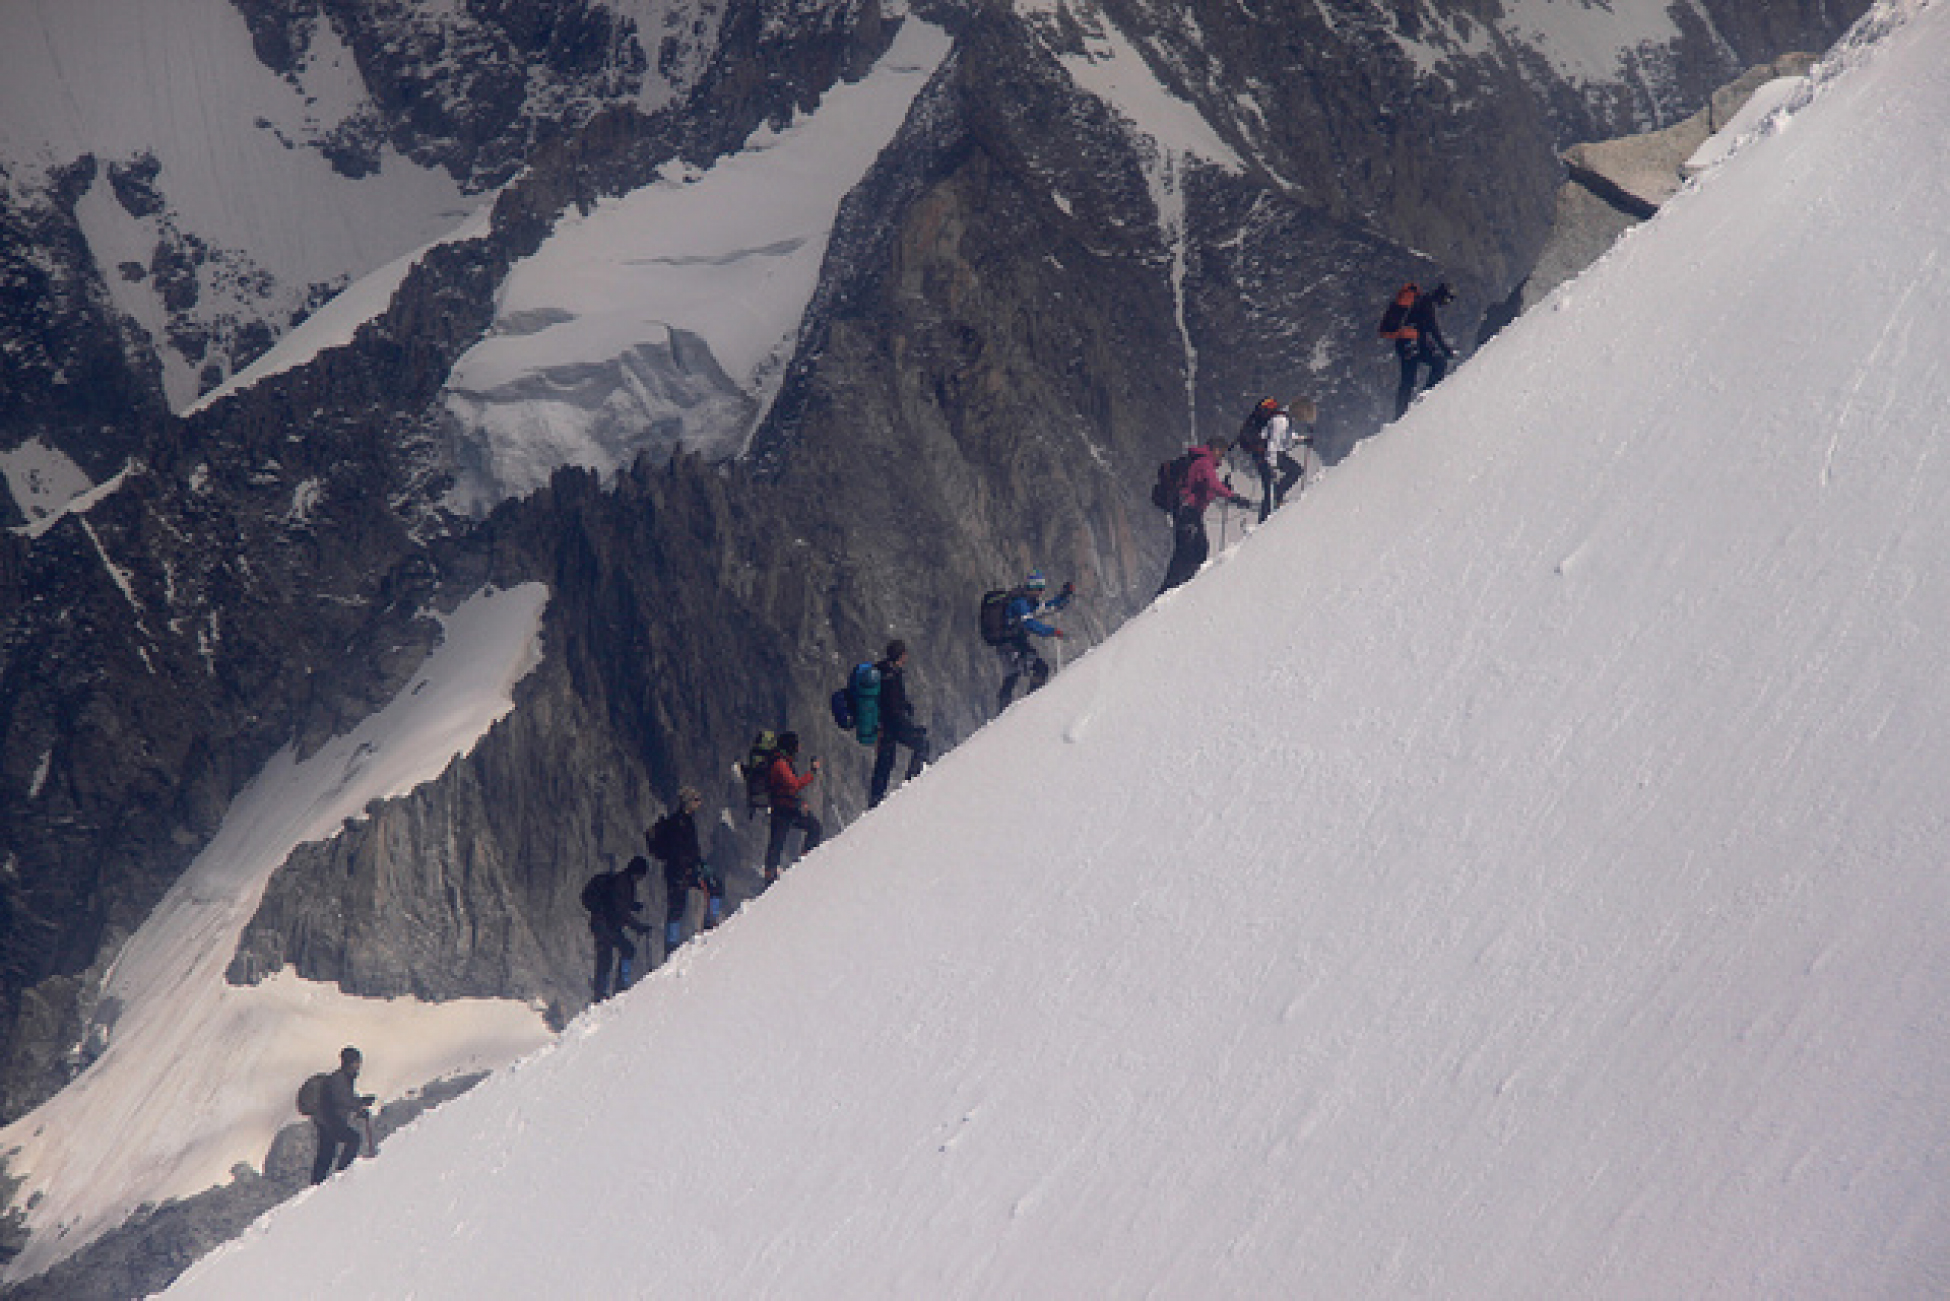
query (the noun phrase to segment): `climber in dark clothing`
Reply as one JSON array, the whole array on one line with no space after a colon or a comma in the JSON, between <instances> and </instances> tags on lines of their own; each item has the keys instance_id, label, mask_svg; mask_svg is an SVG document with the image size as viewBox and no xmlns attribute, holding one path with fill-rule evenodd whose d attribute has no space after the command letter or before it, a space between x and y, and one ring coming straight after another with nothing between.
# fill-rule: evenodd
<instances>
[{"instance_id":1,"label":"climber in dark clothing","mask_svg":"<svg viewBox=\"0 0 1950 1301\"><path fill-rule=\"evenodd\" d=\"M888 642L883 659L876 666L880 678L879 727L875 760L871 778L868 807L875 807L885 796L889 787L898 746L907 746L910 753L904 779L912 779L921 771L928 759L928 731L916 723L914 707L907 693L904 676L907 647L902 640Z\"/></svg>"},{"instance_id":2,"label":"climber in dark clothing","mask_svg":"<svg viewBox=\"0 0 1950 1301\"><path fill-rule=\"evenodd\" d=\"M627 933L647 934L650 928L635 919L634 914L643 908L635 896L636 886L648 875L648 860L636 855L622 871L605 872L593 878L585 885L581 899L589 914L589 927L596 945L593 993L596 1002L629 987L636 950ZM617 972L613 988L610 979L612 964Z\"/></svg>"},{"instance_id":3,"label":"climber in dark clothing","mask_svg":"<svg viewBox=\"0 0 1950 1301\"><path fill-rule=\"evenodd\" d=\"M362 1064L362 1056L354 1046L342 1049L339 1070L326 1076L313 1119L318 1141L317 1152L311 1174L312 1184L320 1184L336 1169L343 1170L358 1156L361 1139L352 1122L355 1117L365 1115L375 1100L375 1095L356 1093L355 1082Z\"/></svg>"},{"instance_id":4,"label":"climber in dark clothing","mask_svg":"<svg viewBox=\"0 0 1950 1301\"><path fill-rule=\"evenodd\" d=\"M662 862L666 889L665 958L683 943L683 921L688 910L690 890L701 889L707 897L701 930L713 929L722 918L725 889L720 875L704 860L694 816L702 803L702 795L694 787L686 786L679 790L677 807L656 822L646 833L648 851Z\"/></svg>"},{"instance_id":5,"label":"climber in dark clothing","mask_svg":"<svg viewBox=\"0 0 1950 1301\"><path fill-rule=\"evenodd\" d=\"M1396 407L1396 419L1405 414L1416 393L1420 369L1427 366L1428 375L1424 389L1433 387L1445 377L1449 364L1455 359L1455 351L1443 335L1435 309L1452 302L1455 296L1444 281L1424 294L1412 283L1405 284L1383 317L1380 335L1393 341L1401 368Z\"/></svg>"}]
</instances>

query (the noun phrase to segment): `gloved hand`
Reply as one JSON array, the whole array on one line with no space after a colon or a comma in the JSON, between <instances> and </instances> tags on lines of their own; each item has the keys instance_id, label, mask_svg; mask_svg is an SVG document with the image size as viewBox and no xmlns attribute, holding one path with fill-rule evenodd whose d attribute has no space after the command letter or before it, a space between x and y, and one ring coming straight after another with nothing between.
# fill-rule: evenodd
<instances>
[{"instance_id":1,"label":"gloved hand","mask_svg":"<svg viewBox=\"0 0 1950 1301\"><path fill-rule=\"evenodd\" d=\"M1073 581L1066 581L1060 593L1060 596L1067 597L1074 595L1075 589Z\"/></svg>"},{"instance_id":2,"label":"gloved hand","mask_svg":"<svg viewBox=\"0 0 1950 1301\"><path fill-rule=\"evenodd\" d=\"M1062 639L1066 637L1066 633L1061 628L1056 628L1052 630L1051 637L1058 639Z\"/></svg>"}]
</instances>

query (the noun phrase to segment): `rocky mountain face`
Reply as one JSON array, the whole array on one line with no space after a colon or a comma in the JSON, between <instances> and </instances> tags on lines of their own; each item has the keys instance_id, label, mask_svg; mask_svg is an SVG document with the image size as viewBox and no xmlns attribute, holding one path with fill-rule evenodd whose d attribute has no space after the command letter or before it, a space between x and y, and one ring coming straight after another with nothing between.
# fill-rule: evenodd
<instances>
[{"instance_id":1,"label":"rocky mountain face","mask_svg":"<svg viewBox=\"0 0 1950 1301\"><path fill-rule=\"evenodd\" d=\"M330 142L334 165L353 175L386 149L445 170L470 193L498 187L486 232L432 249L353 340L185 417L171 415L153 340L120 316L74 210L98 163L75 160L65 190L0 195L0 450L39 441L115 488L40 529L0 533L0 1118L17 1118L83 1068L114 1028L94 994L117 949L218 826L231 799L281 745L312 749L398 692L438 634L428 615L489 584L548 583L543 662L518 688L516 710L439 779L296 854L278 872L230 968L245 983L286 965L361 995L534 997L569 1015L586 999L587 938L575 892L590 871L625 859L681 782L728 811L709 851L750 894L760 844L729 773L757 726L796 725L829 761L820 801L830 828L861 809L869 754L821 720L846 666L903 636L922 713L943 749L988 717L999 672L974 628L978 594L1037 565L1082 592L1065 625L1086 646L1149 601L1169 542L1145 495L1156 463L1192 435L1228 431L1260 392L1316 396L1328 461L1380 425L1394 381L1371 324L1398 280L1442 276L1456 286L1455 337L1529 275L1550 226L1565 146L1675 122L1746 66L1832 42L1864 2L1694 0L1671 7L1672 38L1632 52L1610 82L1571 80L1516 34L1498 1L1183 6L1123 0L972 5L495 3L457 7L443 27L396 0L236 0L264 67L294 77L327 34L351 51L370 101ZM444 509L455 456L440 390L457 357L491 327L498 284L564 217L646 184L674 159L704 167L872 66L904 21L947 27L954 44L893 143L844 205L782 386L740 459L644 459L610 482L577 468L475 520ZM1141 67L1159 90L1135 105L1091 77Z\"/></svg>"},{"instance_id":2,"label":"rocky mountain face","mask_svg":"<svg viewBox=\"0 0 1950 1301\"><path fill-rule=\"evenodd\" d=\"M1807 53L1792 53L1751 69L1716 91L1705 106L1684 119L1658 130L1606 141L1580 143L1563 152L1569 177L1559 191L1551 233L1518 294L1525 311L1600 257L1626 230L1653 215L1689 179L1688 160L1717 132L1735 123L1737 115L1766 87L1805 77L1814 60Z\"/></svg>"}]
</instances>

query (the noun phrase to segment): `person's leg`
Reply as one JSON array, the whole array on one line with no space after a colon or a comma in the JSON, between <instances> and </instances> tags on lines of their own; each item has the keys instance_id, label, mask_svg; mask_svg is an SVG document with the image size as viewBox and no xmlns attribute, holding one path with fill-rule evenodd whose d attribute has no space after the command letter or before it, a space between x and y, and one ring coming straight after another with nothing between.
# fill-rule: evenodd
<instances>
[{"instance_id":1,"label":"person's leg","mask_svg":"<svg viewBox=\"0 0 1950 1301\"><path fill-rule=\"evenodd\" d=\"M1274 487L1274 494L1278 503L1283 503L1291 489L1303 479L1305 474L1304 450L1299 460L1284 452L1277 458L1281 475Z\"/></svg>"},{"instance_id":2,"label":"person's leg","mask_svg":"<svg viewBox=\"0 0 1950 1301\"><path fill-rule=\"evenodd\" d=\"M356 1130L348 1127L340 1131L338 1136L339 1156L336 1169L345 1170L357 1157L360 1150L360 1136Z\"/></svg>"},{"instance_id":3,"label":"person's leg","mask_svg":"<svg viewBox=\"0 0 1950 1301\"><path fill-rule=\"evenodd\" d=\"M1425 352L1424 361L1430 371L1424 389L1435 387L1446 376L1448 365L1447 355L1431 347Z\"/></svg>"},{"instance_id":4,"label":"person's leg","mask_svg":"<svg viewBox=\"0 0 1950 1301\"><path fill-rule=\"evenodd\" d=\"M683 923L689 902L689 884L675 872L667 867L666 872L666 897L664 943L666 957L683 943Z\"/></svg>"},{"instance_id":5,"label":"person's leg","mask_svg":"<svg viewBox=\"0 0 1950 1301\"><path fill-rule=\"evenodd\" d=\"M926 728L909 724L905 729L903 741L910 749L910 758L905 773L905 778L910 780L921 772L928 760L929 752L929 742Z\"/></svg>"},{"instance_id":6,"label":"person's leg","mask_svg":"<svg viewBox=\"0 0 1950 1301\"><path fill-rule=\"evenodd\" d=\"M1259 478L1262 492L1259 510L1259 522L1263 524L1269 517L1277 502L1276 477L1274 466L1270 462L1270 448L1267 455L1254 457L1254 466Z\"/></svg>"},{"instance_id":7,"label":"person's leg","mask_svg":"<svg viewBox=\"0 0 1950 1301\"><path fill-rule=\"evenodd\" d=\"M890 781L895 759L897 725L883 722L878 740L870 784L868 808L876 807L884 798Z\"/></svg>"},{"instance_id":8,"label":"person's leg","mask_svg":"<svg viewBox=\"0 0 1950 1301\"><path fill-rule=\"evenodd\" d=\"M595 943L595 966L592 992L595 1001L601 1001L609 995L611 988L610 975L616 949L606 929L591 928Z\"/></svg>"},{"instance_id":9,"label":"person's leg","mask_svg":"<svg viewBox=\"0 0 1950 1301\"><path fill-rule=\"evenodd\" d=\"M1012 642L997 648L1005 668L1005 675L1000 688L998 698L998 712L1007 708L1013 696L1014 691L1022 672L1022 658L1020 648Z\"/></svg>"},{"instance_id":10,"label":"person's leg","mask_svg":"<svg viewBox=\"0 0 1950 1301\"><path fill-rule=\"evenodd\" d=\"M618 994L630 987L636 954L635 944L624 934L619 933L615 940L620 956L618 964L615 990Z\"/></svg>"},{"instance_id":11,"label":"person's leg","mask_svg":"<svg viewBox=\"0 0 1950 1301\"><path fill-rule=\"evenodd\" d=\"M314 1118L314 1127L317 1144L316 1152L311 1174L311 1183L315 1185L321 1183L327 1178L333 1167L336 1144L334 1137L323 1120Z\"/></svg>"},{"instance_id":12,"label":"person's leg","mask_svg":"<svg viewBox=\"0 0 1950 1301\"><path fill-rule=\"evenodd\" d=\"M774 808L770 815L770 823L764 873L764 879L768 884L777 880L779 866L787 836L794 825L792 811Z\"/></svg>"},{"instance_id":13,"label":"person's leg","mask_svg":"<svg viewBox=\"0 0 1950 1301\"><path fill-rule=\"evenodd\" d=\"M804 838L801 849L801 856L811 853L821 843L823 836L823 826L810 811L801 811L798 817L798 826L803 830Z\"/></svg>"},{"instance_id":14,"label":"person's leg","mask_svg":"<svg viewBox=\"0 0 1950 1301\"><path fill-rule=\"evenodd\" d=\"M1047 683L1050 675L1049 665L1040 656L1036 656L1029 667L1030 683L1027 694L1032 693Z\"/></svg>"},{"instance_id":15,"label":"person's leg","mask_svg":"<svg viewBox=\"0 0 1950 1301\"><path fill-rule=\"evenodd\" d=\"M1174 515L1173 552L1159 594L1169 591L1194 576L1204 561L1207 544L1203 526L1202 511L1195 511L1189 507L1181 507Z\"/></svg>"},{"instance_id":16,"label":"person's leg","mask_svg":"<svg viewBox=\"0 0 1950 1301\"><path fill-rule=\"evenodd\" d=\"M1418 376L1419 360L1418 348L1398 341L1397 348L1400 365L1400 381L1398 387L1396 407L1396 419L1400 419L1406 412L1414 396Z\"/></svg>"}]
</instances>

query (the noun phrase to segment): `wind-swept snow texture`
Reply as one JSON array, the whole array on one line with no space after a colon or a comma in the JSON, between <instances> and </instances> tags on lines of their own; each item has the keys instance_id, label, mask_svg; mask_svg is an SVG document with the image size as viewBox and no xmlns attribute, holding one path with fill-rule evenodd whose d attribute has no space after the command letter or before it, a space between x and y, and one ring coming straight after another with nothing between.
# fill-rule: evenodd
<instances>
[{"instance_id":1,"label":"wind-swept snow texture","mask_svg":"<svg viewBox=\"0 0 1950 1301\"><path fill-rule=\"evenodd\" d=\"M172 1296L1345 1297L1900 1297L1950 1295L1950 732L1949 287L1950 5L1879 10L1888 40L1858 51L1785 126L1743 149L1250 538L791 871L779 886L631 993L575 1022L560 1043L470 1093L184 1276Z\"/></svg>"},{"instance_id":2,"label":"wind-swept snow texture","mask_svg":"<svg viewBox=\"0 0 1950 1301\"><path fill-rule=\"evenodd\" d=\"M99 1057L63 1092L0 1132L0 1154L11 1177L25 1180L19 1195L31 1238L8 1270L8 1281L33 1276L127 1219L140 1205L193 1194L228 1181L235 1164L261 1162L278 1128L295 1120L294 1090L309 1073L332 1068L344 1043L361 1044L370 1062L361 1086L388 1099L447 1074L500 1066L547 1040L538 1011L519 1003L479 999L430 1006L410 999L363 1000L286 972L256 987L229 986L224 971L273 871L303 842L328 837L376 800L397 796L436 776L512 707L512 687L535 664L545 587L532 584L472 598L444 620L444 642L390 706L301 762L282 751L237 799L219 832L119 954L101 992L108 1039Z\"/></svg>"},{"instance_id":3,"label":"wind-swept snow texture","mask_svg":"<svg viewBox=\"0 0 1950 1301\"><path fill-rule=\"evenodd\" d=\"M653 184L564 220L539 250L513 268L499 292L495 330L458 360L448 381L447 407L457 420L461 469L450 504L484 512L501 499L534 491L565 463L611 474L642 454L694 450L719 459L740 454L777 389L814 290L840 203L898 131L915 96L945 57L951 40L940 28L908 17L888 52L861 82L832 87L816 110L778 131L762 126L741 150L702 172L672 164Z\"/></svg>"}]
</instances>

